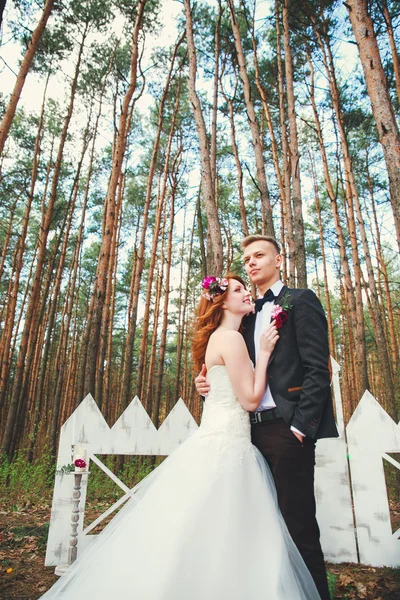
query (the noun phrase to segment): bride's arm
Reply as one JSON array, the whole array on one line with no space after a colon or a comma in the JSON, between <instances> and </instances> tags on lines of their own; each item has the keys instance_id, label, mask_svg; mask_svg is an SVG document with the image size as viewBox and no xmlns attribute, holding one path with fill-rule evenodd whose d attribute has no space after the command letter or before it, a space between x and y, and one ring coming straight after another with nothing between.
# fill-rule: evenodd
<instances>
[{"instance_id":1,"label":"bride's arm","mask_svg":"<svg viewBox=\"0 0 400 600\"><path fill-rule=\"evenodd\" d=\"M260 347L255 368L254 370L245 344L241 333L234 331L225 331L220 333L220 354L227 368L230 379L235 393L240 402L246 410L253 411L257 408L262 398L266 388L266 375L268 362L275 345L279 337L275 324L271 323L261 335L260 340Z\"/></svg>"}]
</instances>

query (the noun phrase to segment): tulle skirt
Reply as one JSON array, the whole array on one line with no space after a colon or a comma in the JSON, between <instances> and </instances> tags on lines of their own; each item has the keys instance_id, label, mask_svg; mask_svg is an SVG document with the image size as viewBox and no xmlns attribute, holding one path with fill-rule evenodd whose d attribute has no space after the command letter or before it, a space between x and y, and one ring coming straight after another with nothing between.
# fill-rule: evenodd
<instances>
[{"instance_id":1,"label":"tulle skirt","mask_svg":"<svg viewBox=\"0 0 400 600\"><path fill-rule=\"evenodd\" d=\"M273 480L267 464L257 449L248 441L222 440L218 437L202 436L200 428L139 485L131 500L51 589L43 595L42 599L102 600L318 600L319 596L311 577L288 532L278 508Z\"/></svg>"}]
</instances>

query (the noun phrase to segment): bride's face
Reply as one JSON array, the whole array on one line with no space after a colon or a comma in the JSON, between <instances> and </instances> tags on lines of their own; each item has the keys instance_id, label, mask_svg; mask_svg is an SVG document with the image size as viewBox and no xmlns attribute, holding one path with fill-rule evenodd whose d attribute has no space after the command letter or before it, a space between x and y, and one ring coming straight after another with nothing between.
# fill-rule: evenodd
<instances>
[{"instance_id":1,"label":"bride's face","mask_svg":"<svg viewBox=\"0 0 400 600\"><path fill-rule=\"evenodd\" d=\"M226 297L224 304L226 310L228 310L233 313L243 315L247 314L252 311L251 293L246 289L242 283L234 279L230 279L227 292Z\"/></svg>"}]
</instances>

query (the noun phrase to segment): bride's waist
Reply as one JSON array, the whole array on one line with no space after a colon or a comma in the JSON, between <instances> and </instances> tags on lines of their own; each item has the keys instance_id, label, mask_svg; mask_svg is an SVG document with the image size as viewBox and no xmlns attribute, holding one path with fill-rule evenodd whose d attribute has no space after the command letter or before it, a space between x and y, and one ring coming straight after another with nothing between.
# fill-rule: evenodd
<instances>
[{"instance_id":1,"label":"bride's waist","mask_svg":"<svg viewBox=\"0 0 400 600\"><path fill-rule=\"evenodd\" d=\"M199 430L203 435L210 434L215 434L234 439L241 437L250 439L250 422L247 414L231 415L225 415L222 417L209 411L207 414L203 414L203 416Z\"/></svg>"}]
</instances>

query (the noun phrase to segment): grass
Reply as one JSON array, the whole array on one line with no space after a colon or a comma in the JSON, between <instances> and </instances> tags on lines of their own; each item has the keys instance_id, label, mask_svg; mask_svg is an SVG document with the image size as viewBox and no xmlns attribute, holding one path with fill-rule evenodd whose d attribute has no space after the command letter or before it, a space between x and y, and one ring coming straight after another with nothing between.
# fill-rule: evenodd
<instances>
[{"instance_id":1,"label":"grass","mask_svg":"<svg viewBox=\"0 0 400 600\"><path fill-rule=\"evenodd\" d=\"M334 574L327 571L328 587L331 598L334 598L335 586L337 578L337 575Z\"/></svg>"}]
</instances>

